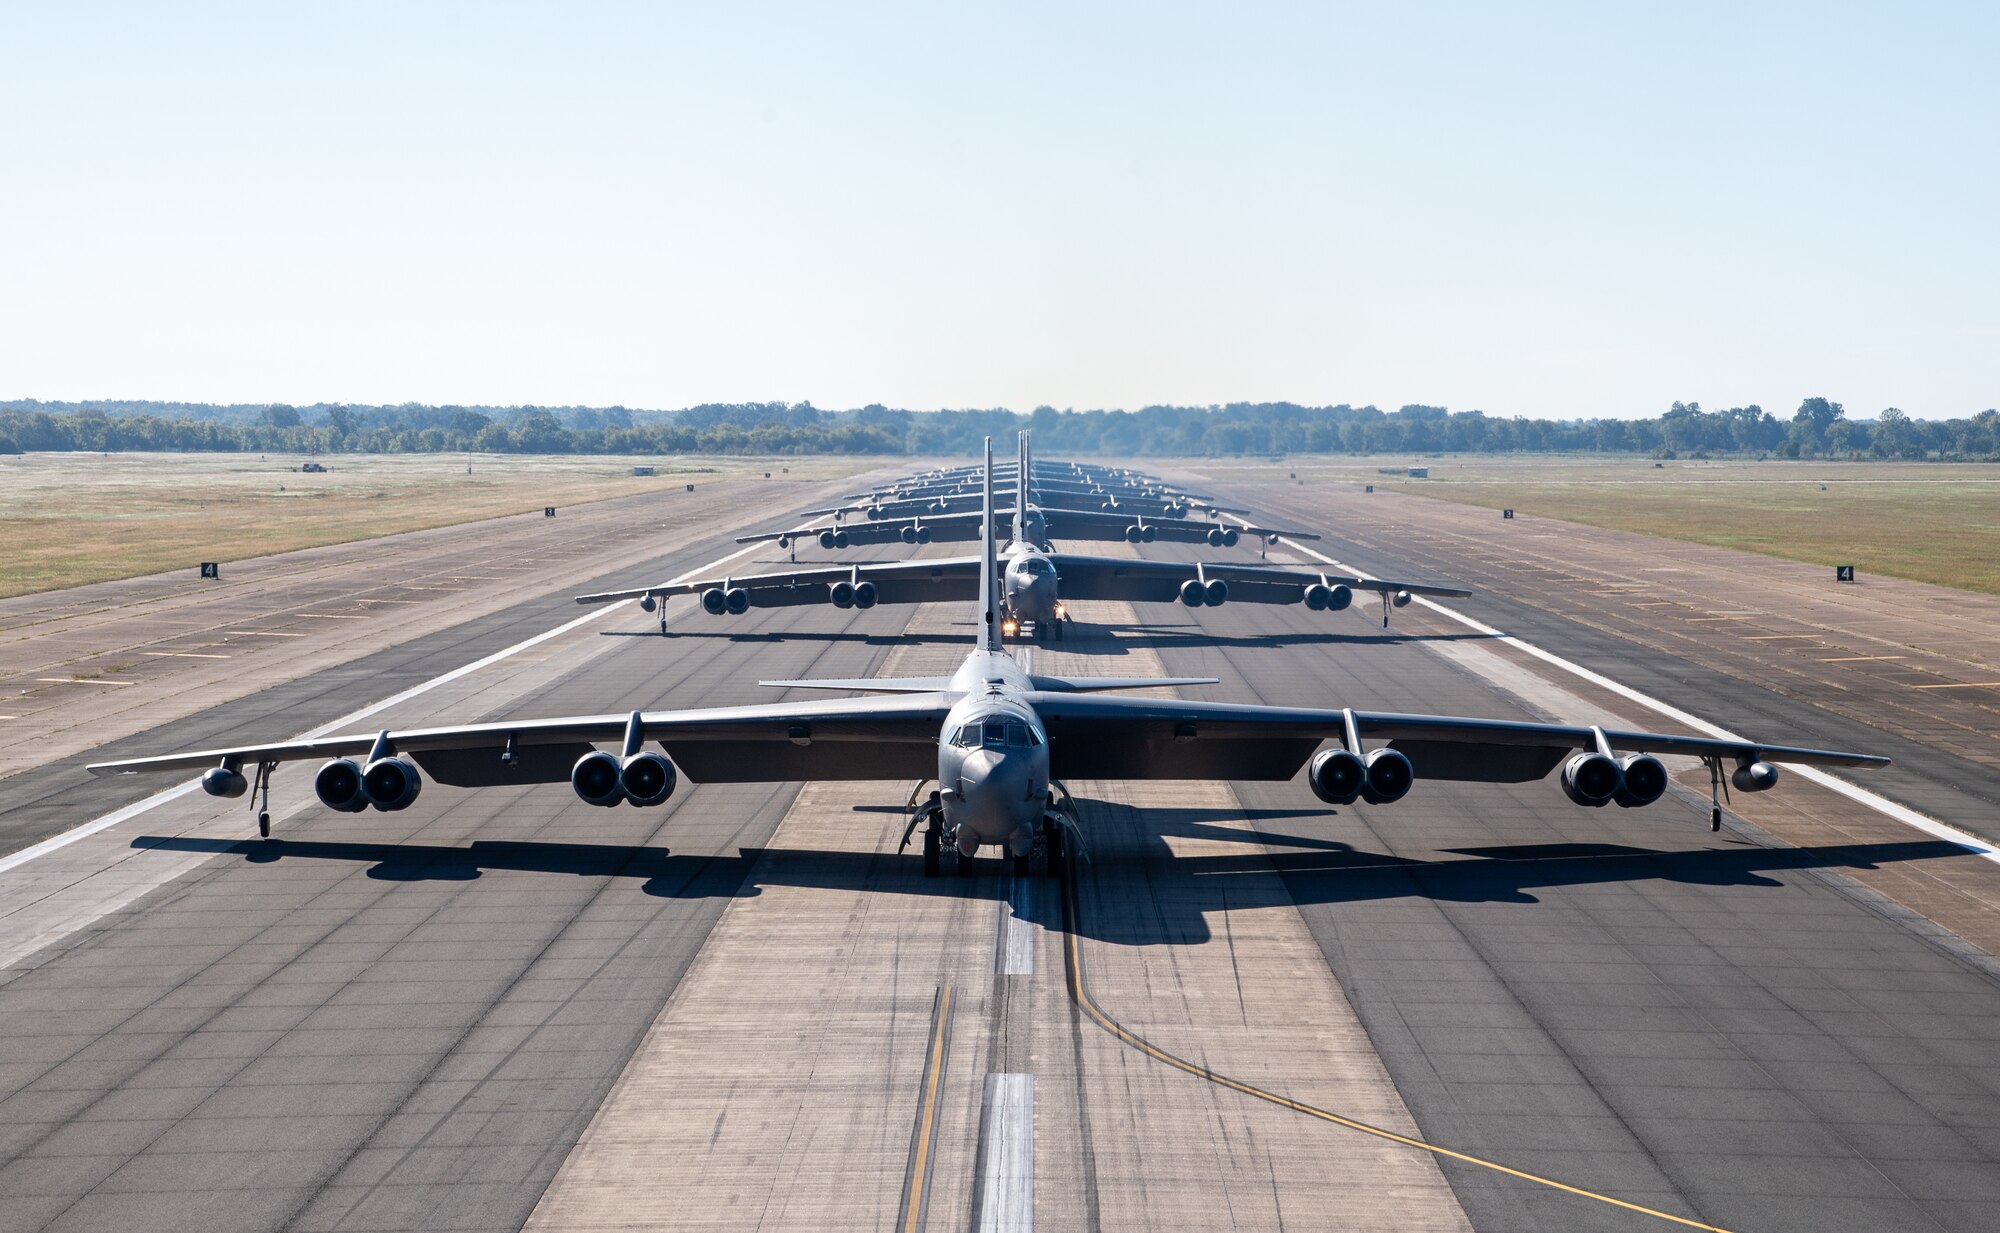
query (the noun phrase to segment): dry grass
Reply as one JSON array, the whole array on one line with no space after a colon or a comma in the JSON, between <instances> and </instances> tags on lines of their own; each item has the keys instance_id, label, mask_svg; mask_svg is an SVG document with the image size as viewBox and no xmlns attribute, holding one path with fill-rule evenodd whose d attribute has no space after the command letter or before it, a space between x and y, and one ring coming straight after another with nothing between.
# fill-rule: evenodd
<instances>
[{"instance_id":1,"label":"dry grass","mask_svg":"<svg viewBox=\"0 0 2000 1233\"><path fill-rule=\"evenodd\" d=\"M448 455L334 456L328 474L305 474L295 470L302 460L291 455L149 454L0 455L0 598L183 567L205 560L226 561L419 529L607 499L689 482L773 475L773 480L816 481L861 470L874 460L846 458L675 458L476 456ZM655 477L633 477L634 463L655 465Z\"/></svg>"},{"instance_id":2,"label":"dry grass","mask_svg":"<svg viewBox=\"0 0 2000 1233\"><path fill-rule=\"evenodd\" d=\"M1379 474L1377 468L1400 460L1312 458L1253 464L1206 464L1201 469L1220 478L1284 479L1295 470L1305 482L1375 483L1379 491L1396 490L1467 504L1736 549L1815 564L1851 564L1871 573L2000 594L2000 466L1985 464L1803 463L1771 461L1664 462L1627 458L1413 458L1407 462L1432 468L1429 480Z\"/></svg>"}]
</instances>

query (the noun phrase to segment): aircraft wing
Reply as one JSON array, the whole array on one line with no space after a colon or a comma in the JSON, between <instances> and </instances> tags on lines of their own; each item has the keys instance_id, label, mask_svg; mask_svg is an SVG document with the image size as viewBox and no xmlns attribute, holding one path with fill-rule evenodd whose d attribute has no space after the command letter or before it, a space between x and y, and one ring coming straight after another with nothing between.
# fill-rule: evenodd
<instances>
[{"instance_id":1,"label":"aircraft wing","mask_svg":"<svg viewBox=\"0 0 2000 1233\"><path fill-rule=\"evenodd\" d=\"M934 693L640 713L643 739L657 743L691 782L784 782L923 778L936 773L938 736L951 702L946 695ZM94 775L206 770L232 758L247 768L255 764L367 757L382 738L393 753L409 755L433 780L466 787L565 782L575 761L600 743L616 745L625 735L630 715L599 715L367 733L270 744L237 746L98 764L86 768Z\"/></svg>"},{"instance_id":2,"label":"aircraft wing","mask_svg":"<svg viewBox=\"0 0 2000 1233\"><path fill-rule=\"evenodd\" d=\"M1066 599L1106 599L1165 602L1175 599L1183 582L1197 578L1197 564L1190 563L1058 553L1049 555L1058 573L1061 595ZM1228 602L1286 604L1302 602L1306 587L1345 585L1352 589L1456 597L1468 596L1470 591L1436 585L1262 566L1200 563L1200 576L1228 582Z\"/></svg>"},{"instance_id":3,"label":"aircraft wing","mask_svg":"<svg viewBox=\"0 0 2000 1233\"><path fill-rule=\"evenodd\" d=\"M830 591L837 583L868 581L876 586L879 603L917 603L976 599L980 557L957 557L913 561L817 567L752 575L718 577L576 596L576 603L585 604L697 594L726 585L748 591L751 607L771 607L830 603Z\"/></svg>"},{"instance_id":4,"label":"aircraft wing","mask_svg":"<svg viewBox=\"0 0 2000 1233\"><path fill-rule=\"evenodd\" d=\"M1326 739L1345 741L1347 711L1038 692L1028 696L1049 730L1052 774L1060 778L1278 780L1291 779ZM1356 711L1351 713L1361 738L1375 737L1408 756L1418 779L1524 782L1544 777L1571 752L1596 748L1596 735L1591 727L1433 715ZM1604 735L1615 750L1867 768L1888 764L1887 758L1870 755L1645 732L1606 730Z\"/></svg>"}]
</instances>

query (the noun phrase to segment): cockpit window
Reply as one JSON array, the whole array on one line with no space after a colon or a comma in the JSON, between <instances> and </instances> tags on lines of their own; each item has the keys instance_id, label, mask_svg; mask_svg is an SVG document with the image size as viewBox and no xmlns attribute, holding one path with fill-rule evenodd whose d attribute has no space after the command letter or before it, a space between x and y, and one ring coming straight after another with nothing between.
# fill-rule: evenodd
<instances>
[{"instance_id":1,"label":"cockpit window","mask_svg":"<svg viewBox=\"0 0 2000 1233\"><path fill-rule=\"evenodd\" d=\"M950 742L954 747L967 748L978 747L981 742L981 724L977 720L960 727L953 735Z\"/></svg>"},{"instance_id":2,"label":"cockpit window","mask_svg":"<svg viewBox=\"0 0 2000 1233\"><path fill-rule=\"evenodd\" d=\"M1030 575L1040 576L1052 573L1052 564L1044 558L1034 557L1029 557L1022 561L1021 567L1024 572Z\"/></svg>"}]
</instances>

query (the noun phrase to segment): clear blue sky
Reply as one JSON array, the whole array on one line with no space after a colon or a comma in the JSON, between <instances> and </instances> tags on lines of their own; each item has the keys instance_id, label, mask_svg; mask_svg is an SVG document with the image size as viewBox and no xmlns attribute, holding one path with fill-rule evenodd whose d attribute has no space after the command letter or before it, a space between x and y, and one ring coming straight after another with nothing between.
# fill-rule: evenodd
<instances>
[{"instance_id":1,"label":"clear blue sky","mask_svg":"<svg viewBox=\"0 0 2000 1233\"><path fill-rule=\"evenodd\" d=\"M1808 394L1929 417L1971 414L2000 400L2000 4L1138 5L109 4L72 1L0 6L0 397L679 404L805 398L821 406L1129 406L1245 399L1443 404L1500 414L1655 415L1676 398L1789 412Z\"/></svg>"}]
</instances>

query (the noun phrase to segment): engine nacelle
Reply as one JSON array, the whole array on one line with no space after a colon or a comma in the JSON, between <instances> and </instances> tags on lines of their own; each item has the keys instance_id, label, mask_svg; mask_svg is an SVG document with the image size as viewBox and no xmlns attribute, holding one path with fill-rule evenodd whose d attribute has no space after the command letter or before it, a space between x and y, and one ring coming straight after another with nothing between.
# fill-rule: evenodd
<instances>
[{"instance_id":1,"label":"engine nacelle","mask_svg":"<svg viewBox=\"0 0 2000 1233\"><path fill-rule=\"evenodd\" d=\"M932 533L929 527L925 526L918 526L915 532L916 544L923 545L929 544L932 540Z\"/></svg>"},{"instance_id":2,"label":"engine nacelle","mask_svg":"<svg viewBox=\"0 0 2000 1233\"><path fill-rule=\"evenodd\" d=\"M1219 607L1227 602L1229 588L1227 582L1221 579L1214 579L1206 582L1204 597L1206 604L1212 607Z\"/></svg>"},{"instance_id":3,"label":"engine nacelle","mask_svg":"<svg viewBox=\"0 0 2000 1233\"><path fill-rule=\"evenodd\" d=\"M776 541L776 546L780 551L787 550L791 547L791 541L788 536L780 535Z\"/></svg>"},{"instance_id":4,"label":"engine nacelle","mask_svg":"<svg viewBox=\"0 0 2000 1233\"><path fill-rule=\"evenodd\" d=\"M1140 528L1141 533L1140 538L1143 543L1151 543L1157 541L1158 528L1151 524L1147 524Z\"/></svg>"},{"instance_id":5,"label":"engine nacelle","mask_svg":"<svg viewBox=\"0 0 2000 1233\"><path fill-rule=\"evenodd\" d=\"M324 806L338 811L354 813L364 811L369 805L361 768L350 759L333 759L322 765L316 773L313 782L315 794Z\"/></svg>"},{"instance_id":6,"label":"engine nacelle","mask_svg":"<svg viewBox=\"0 0 2000 1233\"><path fill-rule=\"evenodd\" d=\"M1740 765L1732 772L1730 782L1737 790L1745 792L1758 792L1768 790L1777 784L1779 777L1779 768L1773 764L1759 760Z\"/></svg>"},{"instance_id":7,"label":"engine nacelle","mask_svg":"<svg viewBox=\"0 0 2000 1233\"><path fill-rule=\"evenodd\" d=\"M1575 804L1588 807L1600 807L1610 802L1622 787L1622 775L1618 763L1602 753L1586 752L1573 755L1563 765L1560 781L1564 792Z\"/></svg>"},{"instance_id":8,"label":"engine nacelle","mask_svg":"<svg viewBox=\"0 0 2000 1233\"><path fill-rule=\"evenodd\" d=\"M865 509L866 517L870 520L879 520L883 515L883 508L879 505L871 505Z\"/></svg>"},{"instance_id":9,"label":"engine nacelle","mask_svg":"<svg viewBox=\"0 0 2000 1233\"><path fill-rule=\"evenodd\" d=\"M219 766L209 770L202 775L200 782L204 792L213 797L234 798L241 797L248 788L247 779L241 772L224 766Z\"/></svg>"},{"instance_id":10,"label":"engine nacelle","mask_svg":"<svg viewBox=\"0 0 2000 1233\"><path fill-rule=\"evenodd\" d=\"M1399 590L1393 593L1391 600L1394 607L1399 608L1408 606L1412 601L1412 594L1406 590Z\"/></svg>"},{"instance_id":11,"label":"engine nacelle","mask_svg":"<svg viewBox=\"0 0 2000 1233\"><path fill-rule=\"evenodd\" d=\"M1370 804L1393 803L1407 794L1414 782L1414 769L1408 758L1401 752L1384 747L1370 752L1363 759L1367 774L1361 793L1362 799Z\"/></svg>"},{"instance_id":12,"label":"engine nacelle","mask_svg":"<svg viewBox=\"0 0 2000 1233\"><path fill-rule=\"evenodd\" d=\"M1630 808L1649 805L1660 799L1669 784L1669 776L1665 767L1657 758L1643 754L1631 754L1617 759L1621 777L1621 784L1613 799L1619 806Z\"/></svg>"},{"instance_id":13,"label":"engine nacelle","mask_svg":"<svg viewBox=\"0 0 2000 1233\"><path fill-rule=\"evenodd\" d=\"M1225 527L1223 531L1223 546L1230 547L1236 546L1240 537L1238 530L1233 527Z\"/></svg>"},{"instance_id":14,"label":"engine nacelle","mask_svg":"<svg viewBox=\"0 0 2000 1233\"><path fill-rule=\"evenodd\" d=\"M624 760L619 775L619 788L624 798L635 806L648 807L663 803L671 796L677 785L677 773L671 763L661 754L648 752L634 755Z\"/></svg>"},{"instance_id":15,"label":"engine nacelle","mask_svg":"<svg viewBox=\"0 0 2000 1233\"><path fill-rule=\"evenodd\" d=\"M838 608L845 609L853 607L855 603L856 591L855 585L845 579L832 584L829 589L829 597L832 604Z\"/></svg>"},{"instance_id":16,"label":"engine nacelle","mask_svg":"<svg viewBox=\"0 0 2000 1233\"><path fill-rule=\"evenodd\" d=\"M831 550L836 546L836 533L831 529L821 531L817 537L821 548Z\"/></svg>"},{"instance_id":17,"label":"engine nacelle","mask_svg":"<svg viewBox=\"0 0 2000 1233\"><path fill-rule=\"evenodd\" d=\"M364 791L370 804L380 811L397 811L408 807L420 794L423 780L415 765L403 758L394 756L381 758L369 763L362 773Z\"/></svg>"},{"instance_id":18,"label":"engine nacelle","mask_svg":"<svg viewBox=\"0 0 2000 1233\"><path fill-rule=\"evenodd\" d=\"M711 587L703 591L701 595L701 604L704 611L712 615L719 616L724 615L727 611L727 601L724 591L720 588Z\"/></svg>"},{"instance_id":19,"label":"engine nacelle","mask_svg":"<svg viewBox=\"0 0 2000 1233\"><path fill-rule=\"evenodd\" d=\"M1179 601L1191 608L1201 607L1206 601L1206 592L1201 582L1190 577L1181 584L1178 591Z\"/></svg>"},{"instance_id":20,"label":"engine nacelle","mask_svg":"<svg viewBox=\"0 0 2000 1233\"><path fill-rule=\"evenodd\" d=\"M1137 524L1131 524L1125 529L1124 537L1127 542L1135 545L1142 542L1143 532L1141 527Z\"/></svg>"},{"instance_id":21,"label":"engine nacelle","mask_svg":"<svg viewBox=\"0 0 2000 1233\"><path fill-rule=\"evenodd\" d=\"M1206 541L1212 547L1223 547L1225 543L1224 528L1216 527L1208 530L1206 534Z\"/></svg>"},{"instance_id":22,"label":"engine nacelle","mask_svg":"<svg viewBox=\"0 0 2000 1233\"><path fill-rule=\"evenodd\" d=\"M622 771L618 757L601 750L585 754L574 764L571 775L572 787L580 799L589 804L602 807L616 806L625 797L621 784Z\"/></svg>"},{"instance_id":23,"label":"engine nacelle","mask_svg":"<svg viewBox=\"0 0 2000 1233\"><path fill-rule=\"evenodd\" d=\"M659 608L659 602L651 593L641 597L638 604L642 611L651 614Z\"/></svg>"},{"instance_id":24,"label":"engine nacelle","mask_svg":"<svg viewBox=\"0 0 2000 1233\"><path fill-rule=\"evenodd\" d=\"M751 604L750 595L746 588L732 587L723 592L723 596L727 612L731 615L741 615L747 612Z\"/></svg>"},{"instance_id":25,"label":"engine nacelle","mask_svg":"<svg viewBox=\"0 0 2000 1233\"><path fill-rule=\"evenodd\" d=\"M1353 590L1344 584L1337 584L1331 587L1326 607L1330 611L1341 611L1349 607L1353 601Z\"/></svg>"},{"instance_id":26,"label":"engine nacelle","mask_svg":"<svg viewBox=\"0 0 2000 1233\"><path fill-rule=\"evenodd\" d=\"M848 534L845 530L836 530L833 534L833 542L832 547L840 549L844 549L848 547L850 543L850 538Z\"/></svg>"},{"instance_id":27,"label":"engine nacelle","mask_svg":"<svg viewBox=\"0 0 2000 1233\"><path fill-rule=\"evenodd\" d=\"M1308 766L1308 783L1317 798L1326 803L1347 806L1360 796L1368 777L1367 768L1361 757L1343 748L1330 748L1315 754Z\"/></svg>"},{"instance_id":28,"label":"engine nacelle","mask_svg":"<svg viewBox=\"0 0 2000 1233\"><path fill-rule=\"evenodd\" d=\"M874 607L879 597L879 591L875 583L871 581L863 581L853 587L852 601L855 608L864 610Z\"/></svg>"},{"instance_id":29,"label":"engine nacelle","mask_svg":"<svg viewBox=\"0 0 2000 1233\"><path fill-rule=\"evenodd\" d=\"M917 542L916 529L913 525L904 525L899 532L899 537L904 544L913 545Z\"/></svg>"}]
</instances>

